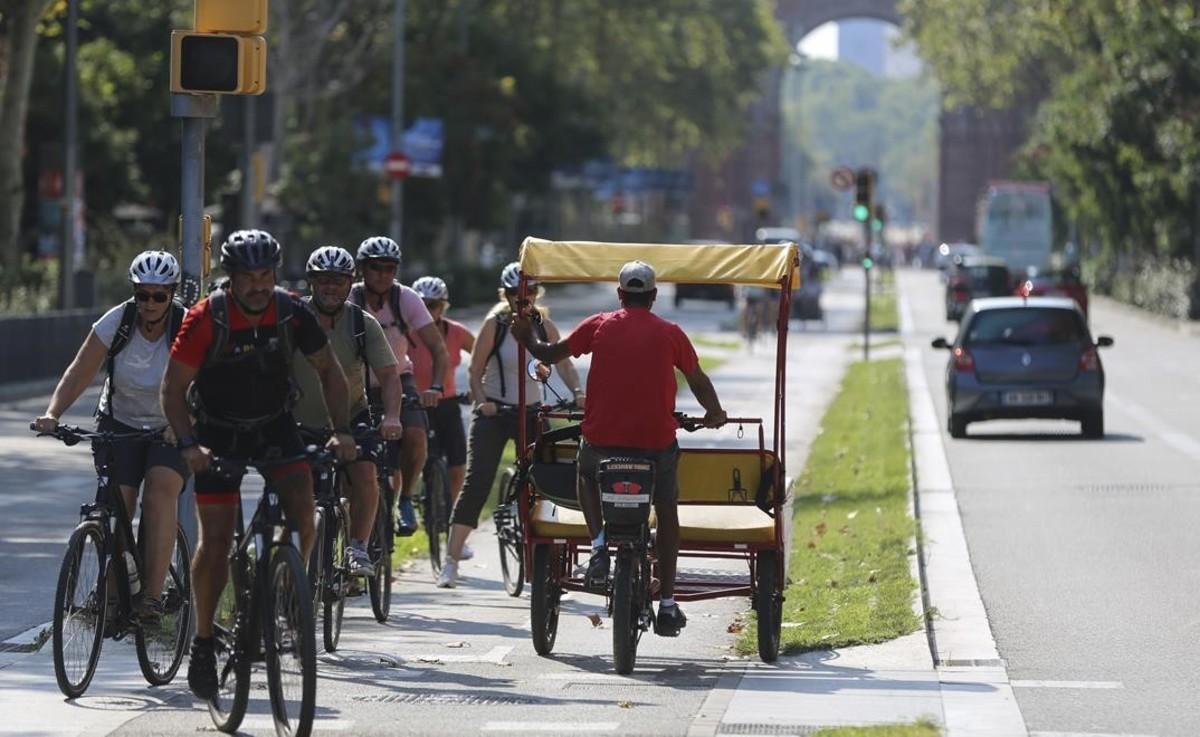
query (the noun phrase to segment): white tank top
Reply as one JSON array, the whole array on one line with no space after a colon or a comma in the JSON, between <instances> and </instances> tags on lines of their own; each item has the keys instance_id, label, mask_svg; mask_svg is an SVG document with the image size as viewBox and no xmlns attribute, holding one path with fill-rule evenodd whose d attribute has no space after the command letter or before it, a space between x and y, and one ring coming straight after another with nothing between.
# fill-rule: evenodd
<instances>
[{"instance_id":1,"label":"white tank top","mask_svg":"<svg viewBox=\"0 0 1200 737\"><path fill-rule=\"evenodd\" d=\"M510 331L506 327L498 351L494 350L485 367L483 379L484 394L489 399L507 404L514 405L518 403L519 379L523 377L526 384L526 404L535 404L542 399L542 385L528 376L518 357L518 342L512 338ZM508 315L500 315L497 319L497 326L500 320L508 320ZM526 352L526 363L534 357ZM501 380L501 363L503 367L503 387Z\"/></svg>"}]
</instances>

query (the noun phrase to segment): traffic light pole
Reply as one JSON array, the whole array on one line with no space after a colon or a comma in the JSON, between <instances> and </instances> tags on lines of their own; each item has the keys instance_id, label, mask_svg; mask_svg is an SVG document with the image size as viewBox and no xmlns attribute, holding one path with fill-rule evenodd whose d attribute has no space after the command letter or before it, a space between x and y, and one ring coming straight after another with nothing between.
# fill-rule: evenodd
<instances>
[{"instance_id":1,"label":"traffic light pole","mask_svg":"<svg viewBox=\"0 0 1200 737\"><path fill-rule=\"evenodd\" d=\"M181 209L182 221L180 251L182 273L181 298L188 307L200 299L203 289L201 280L203 244L205 137L209 120L216 117L218 110L218 99L216 95L173 94L171 98L171 115L182 120L181 192ZM195 511L193 484L190 478L178 500L179 521L188 539L194 547L198 538Z\"/></svg>"},{"instance_id":2,"label":"traffic light pole","mask_svg":"<svg viewBox=\"0 0 1200 737\"><path fill-rule=\"evenodd\" d=\"M871 245L872 235L871 224L869 220L863 223L864 245L865 256L863 260L865 291L865 306L863 326L863 361L870 361L870 326L871 304L871 268L868 264L872 263Z\"/></svg>"},{"instance_id":3,"label":"traffic light pole","mask_svg":"<svg viewBox=\"0 0 1200 737\"><path fill-rule=\"evenodd\" d=\"M406 0L395 0L393 26L394 37L392 79L392 109L391 152L403 151L404 121L404 84L405 64ZM389 235L398 242L403 243L403 179L394 178L391 183L390 218Z\"/></svg>"}]
</instances>

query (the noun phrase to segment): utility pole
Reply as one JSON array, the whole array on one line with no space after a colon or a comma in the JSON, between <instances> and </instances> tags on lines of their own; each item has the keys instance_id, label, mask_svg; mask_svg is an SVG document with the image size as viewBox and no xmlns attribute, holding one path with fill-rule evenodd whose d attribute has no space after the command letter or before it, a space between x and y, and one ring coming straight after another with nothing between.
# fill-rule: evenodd
<instances>
[{"instance_id":1,"label":"utility pole","mask_svg":"<svg viewBox=\"0 0 1200 737\"><path fill-rule=\"evenodd\" d=\"M406 11L406 0L395 0L393 26L394 39L392 79L392 112L391 149L392 153L403 152L404 120L404 94ZM391 185L390 220L390 237L403 244L403 179L393 179Z\"/></svg>"},{"instance_id":2,"label":"utility pole","mask_svg":"<svg viewBox=\"0 0 1200 737\"><path fill-rule=\"evenodd\" d=\"M259 228L256 208L256 183L254 166L257 143L256 133L257 107L257 98L253 96L241 96L243 107L243 134L241 167L242 171L242 189L240 194L241 228Z\"/></svg>"},{"instance_id":3,"label":"utility pole","mask_svg":"<svg viewBox=\"0 0 1200 737\"><path fill-rule=\"evenodd\" d=\"M65 119L64 170L60 267L60 308L73 309L77 302L75 291L76 211L78 167L78 104L77 81L78 21L79 0L69 0L66 27L65 69Z\"/></svg>"},{"instance_id":4,"label":"utility pole","mask_svg":"<svg viewBox=\"0 0 1200 737\"><path fill-rule=\"evenodd\" d=\"M872 240L872 228L873 198L877 172L867 167L861 167L855 174L855 205L853 211L854 218L862 224L864 252L863 261L865 290L864 295L865 307L863 325L863 360L868 362L870 354L871 273L873 262L871 250Z\"/></svg>"}]
</instances>

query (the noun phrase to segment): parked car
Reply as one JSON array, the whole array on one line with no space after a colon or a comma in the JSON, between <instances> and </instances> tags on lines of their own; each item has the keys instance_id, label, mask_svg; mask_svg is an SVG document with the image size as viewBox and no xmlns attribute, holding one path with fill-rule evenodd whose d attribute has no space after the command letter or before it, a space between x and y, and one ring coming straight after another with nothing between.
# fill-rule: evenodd
<instances>
[{"instance_id":1,"label":"parked car","mask_svg":"<svg viewBox=\"0 0 1200 737\"><path fill-rule=\"evenodd\" d=\"M1056 296L1065 297L1075 300L1086 318L1089 313L1088 289L1081 279L1079 272L1075 268L1056 271L1033 272L1028 274L1016 284L1016 292L1018 296Z\"/></svg>"},{"instance_id":2,"label":"parked car","mask_svg":"<svg viewBox=\"0 0 1200 737\"><path fill-rule=\"evenodd\" d=\"M943 243L938 247L935 263L943 278L947 278L949 273L959 261L965 258L974 257L980 257L984 255L982 248L975 244L960 242L954 243Z\"/></svg>"},{"instance_id":3,"label":"parked car","mask_svg":"<svg viewBox=\"0 0 1200 737\"><path fill-rule=\"evenodd\" d=\"M679 309L685 299L725 302L730 309L735 309L737 301L737 297L734 285L728 284L688 284L680 283L675 285L674 306ZM690 240L689 245L715 245L723 242L712 240Z\"/></svg>"},{"instance_id":4,"label":"parked car","mask_svg":"<svg viewBox=\"0 0 1200 737\"><path fill-rule=\"evenodd\" d=\"M1056 297L1005 297L974 300L963 316L958 335L952 344L940 337L931 345L951 352L946 371L949 434L956 439L965 437L969 423L999 418L1056 418L1080 421L1083 436L1090 438L1103 438L1105 373L1098 349L1113 346L1113 339L1104 335L1093 341L1082 311L1072 299Z\"/></svg>"},{"instance_id":5,"label":"parked car","mask_svg":"<svg viewBox=\"0 0 1200 737\"><path fill-rule=\"evenodd\" d=\"M971 300L981 298L1006 296L1012 294L1012 280L1006 264L1003 260L990 257L964 257L954 266L947 279L945 295L945 312L947 321L957 321L961 318Z\"/></svg>"}]
</instances>

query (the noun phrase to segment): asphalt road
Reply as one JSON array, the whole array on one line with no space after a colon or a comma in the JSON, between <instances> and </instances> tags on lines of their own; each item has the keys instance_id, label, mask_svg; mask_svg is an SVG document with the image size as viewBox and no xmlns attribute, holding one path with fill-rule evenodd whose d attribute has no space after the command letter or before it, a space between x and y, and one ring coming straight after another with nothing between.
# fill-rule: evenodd
<instances>
[{"instance_id":1,"label":"asphalt road","mask_svg":"<svg viewBox=\"0 0 1200 737\"><path fill-rule=\"evenodd\" d=\"M1114 336L1117 345L1101 354L1109 380L1106 407L1107 438L1099 442L1080 439L1078 423L1054 421L997 421L971 425L967 440L944 439L974 568L1001 655L1006 661L1023 715L1032 733L1193 737L1200 732L1200 670L1200 535L1196 534L1200 512L1200 414L1200 340L1120 308L1093 303L1092 333ZM956 326L943 322L943 288L934 272L910 272L901 275L915 331L908 345L922 351L927 378L943 422L945 417L944 371L948 354L928 347L930 338L955 335Z\"/></svg>"},{"instance_id":2,"label":"asphalt road","mask_svg":"<svg viewBox=\"0 0 1200 737\"><path fill-rule=\"evenodd\" d=\"M384 627L374 622L364 598L349 606L342 646L336 655L321 655L318 695L318 728L352 734L423 735L493 734L511 732L683 735L728 664L735 635L728 630L749 604L741 598L688 604L689 627L679 639L667 640L648 635L642 641L636 675L621 679L611 671L611 633L602 598L579 594L566 598L554 657L540 658L533 652L528 633L528 598L510 599L502 589L493 535L486 524L475 536L476 559L463 565L464 582L453 591L435 589L425 560L402 573L396 585L392 620ZM0 633L8 635L48 620L60 549L73 524L78 503L90 496L93 483L87 452L32 438L25 426L45 401L41 399L5 409L0 419L0 458L6 471L0 489ZM139 678L129 645L106 642L100 671L87 697L65 703L54 685L48 650L21 658L0 655L0 705L15 716L0 724L0 734L180 734L212 730L206 713L194 707L180 677L169 687L149 690ZM861 314L855 275L848 275L826 292L827 323L794 330L789 355L788 472L796 474L848 359ZM770 404L774 366L766 342L753 353L716 349L727 360L712 376L729 412L760 415ZM694 303L675 311L666 289L659 312L681 323L691 335L734 341L733 314L720 304ZM554 318L565 331L581 317L614 304L611 287L585 289L551 298ZM272 734L261 671L251 694L251 717L242 731L254 735ZM692 444L739 442L732 427L707 436L687 436ZM679 408L693 413L699 408L684 392ZM716 562L694 561L683 567L717 568Z\"/></svg>"}]
</instances>

